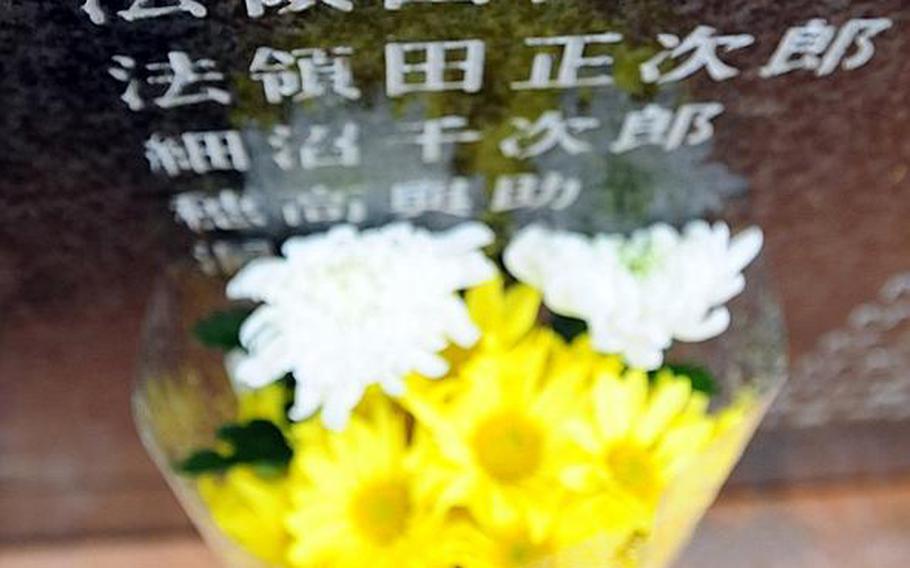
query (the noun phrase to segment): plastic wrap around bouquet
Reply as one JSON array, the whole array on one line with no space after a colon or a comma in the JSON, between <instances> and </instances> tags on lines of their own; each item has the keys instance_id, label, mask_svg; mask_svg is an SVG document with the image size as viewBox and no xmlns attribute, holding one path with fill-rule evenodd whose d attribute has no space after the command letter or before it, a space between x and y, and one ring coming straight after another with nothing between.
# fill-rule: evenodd
<instances>
[{"instance_id":1,"label":"plastic wrap around bouquet","mask_svg":"<svg viewBox=\"0 0 910 568\"><path fill-rule=\"evenodd\" d=\"M235 566L395 566L453 568L546 566L661 567L673 557L728 476L774 393L781 374L779 321L758 268L746 271L762 247L762 232L751 227L734 234L724 222L690 221L680 230L658 223L627 235L585 235L534 224L519 230L495 259L483 252L496 237L482 222L467 222L434 232L402 222L362 231L348 225L285 240L279 256L253 260L227 281L222 295L210 279L174 274L153 308L144 376L135 400L138 418L148 444L204 535Z\"/></svg>"},{"instance_id":2,"label":"plastic wrap around bouquet","mask_svg":"<svg viewBox=\"0 0 910 568\"><path fill-rule=\"evenodd\" d=\"M275 24L274 41L288 48L257 48L254 79L240 88L229 145L210 136L203 151L243 152L241 190L180 192L173 203L176 214L207 243L269 242L266 254L226 264L217 278L186 266L169 270L151 307L134 410L144 441L205 539L230 566L314 568L476 568L547 567L663 568L672 561L726 480L784 377L783 330L761 258L763 232L746 220L747 181L726 166L711 139L723 105L708 102L682 81L654 80L681 56L654 42L628 44L604 3L575 0L560 2L447 2L388 12L380 3L344 14L303 15L308 25ZM651 28L684 33L664 10ZM342 51L295 49L308 45L348 46ZM714 32L699 26L692 42Z\"/></svg>"}]
</instances>

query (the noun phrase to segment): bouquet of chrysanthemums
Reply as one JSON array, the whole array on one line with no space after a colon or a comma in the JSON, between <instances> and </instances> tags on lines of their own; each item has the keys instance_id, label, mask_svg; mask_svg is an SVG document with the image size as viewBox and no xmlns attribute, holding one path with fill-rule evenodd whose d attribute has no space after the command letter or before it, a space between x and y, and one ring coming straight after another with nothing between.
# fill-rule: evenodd
<instances>
[{"instance_id":1,"label":"bouquet of chrysanthemums","mask_svg":"<svg viewBox=\"0 0 910 568\"><path fill-rule=\"evenodd\" d=\"M664 358L674 342L700 342L722 335L732 322L727 303L745 289L743 271L762 249L762 232L753 228L732 236L727 224L693 221L680 230L660 223L632 234L587 236L534 225L520 230L493 260L483 251L495 241L490 228L472 221L439 233L400 223L366 231L342 225L322 234L286 240L280 257L253 260L229 281L226 292L237 308L199 322L200 336L216 335L228 349L224 361L238 400L236 419L220 428L216 445L184 457L178 467L193 479L212 518L221 531L265 565L300 567L479 568L538 566L661 566L671 554L729 472L756 421L757 396L744 388L718 409L712 403L716 382L699 361L671 364ZM236 329L224 342L226 321Z\"/></svg>"}]
</instances>

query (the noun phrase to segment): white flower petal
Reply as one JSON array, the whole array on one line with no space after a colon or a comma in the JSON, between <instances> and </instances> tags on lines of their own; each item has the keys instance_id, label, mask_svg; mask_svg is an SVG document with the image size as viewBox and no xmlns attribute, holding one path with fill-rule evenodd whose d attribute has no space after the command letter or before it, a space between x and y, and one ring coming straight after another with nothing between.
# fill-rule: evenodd
<instances>
[{"instance_id":1,"label":"white flower petal","mask_svg":"<svg viewBox=\"0 0 910 568\"><path fill-rule=\"evenodd\" d=\"M423 352L416 352L412 354L413 367L415 371L424 376L432 378L438 378L443 376L448 371L449 366L445 359L436 355Z\"/></svg>"},{"instance_id":2,"label":"white flower petal","mask_svg":"<svg viewBox=\"0 0 910 568\"><path fill-rule=\"evenodd\" d=\"M255 389L263 387L283 377L286 372L285 366L266 353L258 354L236 357L232 374L238 383L250 389Z\"/></svg>"},{"instance_id":3,"label":"white flower petal","mask_svg":"<svg viewBox=\"0 0 910 568\"><path fill-rule=\"evenodd\" d=\"M334 432L339 432L344 430L349 420L353 409L343 406L331 398L325 401L321 415L321 420L326 428Z\"/></svg>"},{"instance_id":4,"label":"white flower petal","mask_svg":"<svg viewBox=\"0 0 910 568\"><path fill-rule=\"evenodd\" d=\"M269 348L269 346L280 340L282 333L282 314L278 311L266 306L256 310L246 318L240 328L239 337L241 344L249 350L256 351Z\"/></svg>"},{"instance_id":5,"label":"white flower petal","mask_svg":"<svg viewBox=\"0 0 910 568\"><path fill-rule=\"evenodd\" d=\"M761 231L754 227L731 239L728 225L697 220L687 224L681 232L663 222L637 231L629 237L618 235L598 235L592 238L577 234L550 230L537 226L524 229L506 249L504 255L506 267L518 279L542 292L544 302L551 311L562 315L581 318L587 322L594 347L601 351L621 354L633 365L648 369L656 368L662 363L664 350L669 349L673 340L704 341L722 333L730 326L730 312L722 305L744 290L745 280L741 272L758 254L762 245Z\"/></svg>"},{"instance_id":6,"label":"white flower petal","mask_svg":"<svg viewBox=\"0 0 910 568\"><path fill-rule=\"evenodd\" d=\"M454 286L460 289L466 288L481 283L487 282L493 279L497 273L496 266L490 260L485 257L475 257L463 263L460 271L455 276Z\"/></svg>"},{"instance_id":7,"label":"white flower petal","mask_svg":"<svg viewBox=\"0 0 910 568\"><path fill-rule=\"evenodd\" d=\"M675 337L681 341L692 342L698 342L713 338L721 334L728 329L731 322L731 316L729 310L725 308L718 308L713 310L699 323L683 329L676 330Z\"/></svg>"},{"instance_id":8,"label":"white flower petal","mask_svg":"<svg viewBox=\"0 0 910 568\"><path fill-rule=\"evenodd\" d=\"M244 382L239 379L238 372L238 367L247 357L246 353L241 349L233 349L224 356L224 364L226 371L228 377L234 390L239 392L249 388Z\"/></svg>"},{"instance_id":9,"label":"white flower petal","mask_svg":"<svg viewBox=\"0 0 910 568\"><path fill-rule=\"evenodd\" d=\"M363 396L365 390L363 386L354 384L346 384L331 391L324 399L321 417L323 423L327 429L334 431L342 431L346 427L352 413L357 404Z\"/></svg>"},{"instance_id":10,"label":"white flower petal","mask_svg":"<svg viewBox=\"0 0 910 568\"><path fill-rule=\"evenodd\" d=\"M472 319L467 309L460 300L456 303L454 302L449 306L447 326L449 333L449 338L458 346L464 348L469 348L475 345L481 339L481 333Z\"/></svg>"},{"instance_id":11,"label":"white flower petal","mask_svg":"<svg viewBox=\"0 0 910 568\"><path fill-rule=\"evenodd\" d=\"M457 226L440 234L439 239L439 245L443 248L447 250L459 253L472 251L486 246L493 243L495 239L495 235L491 229L482 223L468 222Z\"/></svg>"},{"instance_id":12,"label":"white flower petal","mask_svg":"<svg viewBox=\"0 0 910 568\"><path fill-rule=\"evenodd\" d=\"M659 368L663 362L663 350L659 348L655 349L647 345L631 345L624 353L626 360L630 366L648 371Z\"/></svg>"},{"instance_id":13,"label":"white flower petal","mask_svg":"<svg viewBox=\"0 0 910 568\"><path fill-rule=\"evenodd\" d=\"M286 268L283 260L274 258L262 258L251 261L232 278L227 287L226 294L229 299L247 299L257 301L267 300L277 287L281 287L281 282L286 274Z\"/></svg>"},{"instance_id":14,"label":"white flower petal","mask_svg":"<svg viewBox=\"0 0 910 568\"><path fill-rule=\"evenodd\" d=\"M380 386L385 393L393 397L400 397L404 395L406 391L406 385L404 379L400 376L388 376L379 381Z\"/></svg>"},{"instance_id":15,"label":"white flower petal","mask_svg":"<svg viewBox=\"0 0 910 568\"><path fill-rule=\"evenodd\" d=\"M249 354L237 367L237 379L247 384L265 385L290 372L298 381L297 398L290 415L301 420L322 409L321 419L329 428L342 428L368 387L377 384L394 394L402 393L404 376L414 371L429 377L444 376L449 364L437 354L453 342L467 348L479 339L479 331L469 317L459 291L495 277L495 267L479 248L493 241L493 232L483 225L473 222L436 235L403 222L362 232L351 226L336 226L324 234L288 239L282 248L285 257L258 261L242 271L228 286L238 296L263 302L241 326L240 341Z\"/></svg>"},{"instance_id":16,"label":"white flower petal","mask_svg":"<svg viewBox=\"0 0 910 568\"><path fill-rule=\"evenodd\" d=\"M295 389L295 393L293 405L289 411L289 416L292 420L299 421L306 420L315 414L319 409L322 403L322 395L314 386L302 380L298 380Z\"/></svg>"},{"instance_id":17,"label":"white flower petal","mask_svg":"<svg viewBox=\"0 0 910 568\"><path fill-rule=\"evenodd\" d=\"M738 274L719 285L715 290L713 295L715 304L724 303L739 295L745 288L746 281L742 274Z\"/></svg>"},{"instance_id":18,"label":"white flower petal","mask_svg":"<svg viewBox=\"0 0 910 568\"><path fill-rule=\"evenodd\" d=\"M554 273L549 279L550 284L544 293L544 300L546 304L552 311L568 317L581 317L586 315L582 306L590 296L582 294L578 287L580 275L574 275L570 272Z\"/></svg>"},{"instance_id":19,"label":"white flower petal","mask_svg":"<svg viewBox=\"0 0 910 568\"><path fill-rule=\"evenodd\" d=\"M763 246L764 238L761 229L754 226L743 231L734 237L731 243L728 255L728 265L730 270L734 272L739 272L746 268L758 255Z\"/></svg>"},{"instance_id":20,"label":"white flower petal","mask_svg":"<svg viewBox=\"0 0 910 568\"><path fill-rule=\"evenodd\" d=\"M505 250L503 260L506 267L513 276L534 287L542 288L546 275L547 264L543 253L550 236L548 231L538 226L531 226L523 230L516 235Z\"/></svg>"}]
</instances>

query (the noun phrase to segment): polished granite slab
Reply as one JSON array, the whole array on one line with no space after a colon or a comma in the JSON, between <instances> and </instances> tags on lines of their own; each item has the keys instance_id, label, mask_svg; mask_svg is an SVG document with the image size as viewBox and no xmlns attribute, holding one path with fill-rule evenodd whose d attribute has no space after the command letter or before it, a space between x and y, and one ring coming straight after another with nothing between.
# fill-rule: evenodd
<instances>
[{"instance_id":1,"label":"polished granite slab","mask_svg":"<svg viewBox=\"0 0 910 568\"><path fill-rule=\"evenodd\" d=\"M261 251L262 224L256 215L223 216L237 200L222 190L253 193L275 207L303 178L305 157L297 152L286 171L267 134L288 125L293 140L317 118L343 123L356 119L371 136L356 177L396 182L399 174L485 177L494 191L499 177L526 172L534 157L500 156L510 118L523 117L534 123L551 110L599 120L599 130L577 121L569 130L575 141L597 147L615 174L607 188L648 186L684 198L658 210L615 192L606 204L580 200L575 209L543 211L561 223L584 224L592 210L604 227L620 227L623 219L680 218L700 210L758 223L766 230L768 258L787 319L793 368L791 382L733 482L756 485L893 475L908 471L905 435L910 419L908 272L910 268L910 141L910 8L902 0L694 1L573 1L547 6L521 2L425 4L388 9L380 2L358 2L350 14L325 4L310 11L278 13L282 6L241 2L208 3L203 17L196 2L38 1L3 6L0 42L4 71L0 76L0 439L0 503L24 511L35 501L60 514L33 511L19 526L3 524L1 540L102 533L120 525L138 531L186 526L178 512L162 501L163 488L133 435L127 404L140 322L151 283L163 262L195 256L203 269L222 270L242 253ZM350 62L356 83L340 89L333 107L284 100L282 89L269 91L251 66L261 46L288 53L310 45L313 37L326 38L321 47L356 47ZM485 41L486 64L479 89L463 75L454 93L408 93L389 97L385 45L478 39ZM589 56L610 54L621 63L613 86L589 86L593 99L562 88L524 95L511 84L530 81L539 46L525 44L526 38L596 34L622 34L597 39ZM718 80L704 69L661 90L627 71L666 50L659 33L683 38L708 25L723 37L748 35L719 53L738 75ZM678 118L682 109L710 114L722 105L724 113L711 117L711 136L630 149L620 143L626 121L654 104ZM823 56L812 67L775 75L771 65L789 30L806 26L820 18L834 31L821 56L839 36L852 40L837 69L820 75ZM225 132L243 131L248 161L177 160L170 152L186 132ZM403 125L425 119L431 108L470 118L442 148L446 168L434 169ZM592 181L598 162L562 149L535 166ZM184 53L198 74L217 73L179 94L162 64L183 64ZM848 33L856 21L891 25L867 38L871 56ZM268 209L268 233L276 220L301 228L305 209ZM469 130L481 130L490 141L477 152L445 154L472 149ZM337 166L320 170L329 182L348 170ZM412 139L390 150L382 144L397 135ZM527 154L532 144L505 145L514 154ZM546 48L554 65L566 43ZM205 138L192 138L183 151L206 145ZM389 199L377 199L379 214L388 214ZM405 76L390 92L400 92L414 76ZM588 78L604 74L594 66L583 70ZM138 507L151 512L142 519L128 512ZM423 219L429 222L451 222L452 215ZM844 69L844 59L864 64ZM455 57L469 57L463 43Z\"/></svg>"}]
</instances>

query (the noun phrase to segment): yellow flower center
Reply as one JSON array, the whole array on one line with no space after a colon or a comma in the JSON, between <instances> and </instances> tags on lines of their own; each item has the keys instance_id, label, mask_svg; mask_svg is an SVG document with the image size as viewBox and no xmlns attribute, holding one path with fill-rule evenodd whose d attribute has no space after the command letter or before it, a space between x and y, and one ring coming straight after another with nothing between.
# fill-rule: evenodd
<instances>
[{"instance_id":1,"label":"yellow flower center","mask_svg":"<svg viewBox=\"0 0 910 568\"><path fill-rule=\"evenodd\" d=\"M540 543L534 543L526 533L520 533L505 537L501 542L500 556L502 565L506 566L525 567L536 561L542 560L548 556L553 552L552 548L546 542Z\"/></svg>"},{"instance_id":2,"label":"yellow flower center","mask_svg":"<svg viewBox=\"0 0 910 568\"><path fill-rule=\"evenodd\" d=\"M409 488L403 480L395 479L386 479L367 484L354 494L350 504L350 513L354 524L365 537L381 545L390 543L403 534L408 527L412 511L412 503Z\"/></svg>"},{"instance_id":3,"label":"yellow flower center","mask_svg":"<svg viewBox=\"0 0 910 568\"><path fill-rule=\"evenodd\" d=\"M606 462L613 478L637 496L648 501L660 493L660 474L651 452L637 444L630 442L622 442L612 447L606 457Z\"/></svg>"},{"instance_id":4,"label":"yellow flower center","mask_svg":"<svg viewBox=\"0 0 910 568\"><path fill-rule=\"evenodd\" d=\"M534 474L541 462L544 442L543 433L536 423L524 415L518 412L505 411L491 415L479 424L473 435L472 446L476 457L481 466L490 476L499 481L507 483L516 482Z\"/></svg>"}]
</instances>

